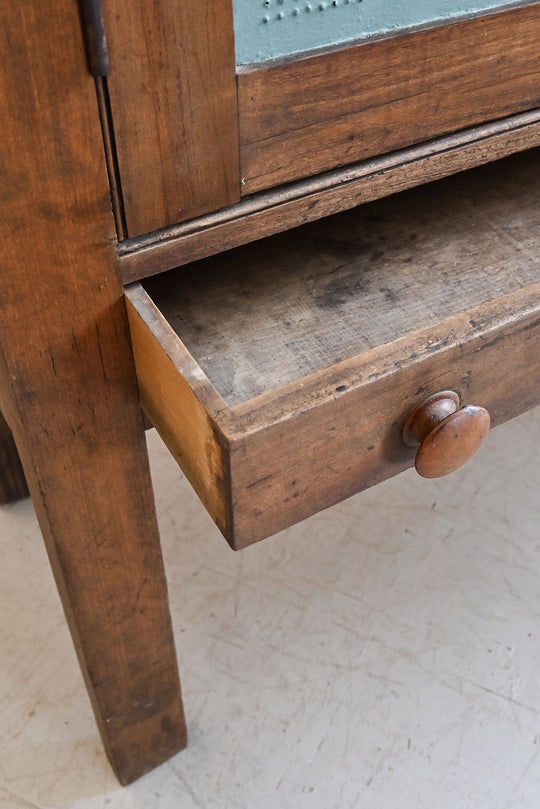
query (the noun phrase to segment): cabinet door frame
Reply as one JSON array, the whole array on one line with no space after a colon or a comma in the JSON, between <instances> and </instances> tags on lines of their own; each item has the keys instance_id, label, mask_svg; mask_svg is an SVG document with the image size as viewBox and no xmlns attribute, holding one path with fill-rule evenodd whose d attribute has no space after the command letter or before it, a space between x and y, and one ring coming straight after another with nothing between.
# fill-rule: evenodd
<instances>
[{"instance_id":1,"label":"cabinet door frame","mask_svg":"<svg viewBox=\"0 0 540 809\"><path fill-rule=\"evenodd\" d=\"M539 1L372 40L354 43L317 54L282 60L266 66L241 69L238 76L242 190L245 195L379 155L540 106L540 60L537 53L540 40L540 5Z\"/></svg>"},{"instance_id":2,"label":"cabinet door frame","mask_svg":"<svg viewBox=\"0 0 540 809\"><path fill-rule=\"evenodd\" d=\"M540 61L537 54L540 37L540 0L369 41L347 43L321 53L296 56L252 67L235 67L232 0L156 0L151 4L122 0L103 0L111 63L109 86L112 119L129 238L192 220L215 211L232 209L241 199L450 134L540 107Z\"/></svg>"}]
</instances>

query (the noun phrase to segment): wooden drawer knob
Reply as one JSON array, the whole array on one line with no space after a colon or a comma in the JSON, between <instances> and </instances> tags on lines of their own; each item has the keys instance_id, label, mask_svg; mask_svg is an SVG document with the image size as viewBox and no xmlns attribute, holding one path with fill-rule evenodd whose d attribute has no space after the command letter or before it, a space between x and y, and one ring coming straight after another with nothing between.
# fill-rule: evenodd
<instances>
[{"instance_id":1,"label":"wooden drawer knob","mask_svg":"<svg viewBox=\"0 0 540 809\"><path fill-rule=\"evenodd\" d=\"M422 476L428 478L442 477L456 470L469 460L479 448L488 433L490 422L489 412L480 406L468 405L459 410L459 397L454 391L443 391L433 394L410 414L403 428L402 436L404 443L410 446L419 446L415 462L416 471Z\"/></svg>"}]
</instances>

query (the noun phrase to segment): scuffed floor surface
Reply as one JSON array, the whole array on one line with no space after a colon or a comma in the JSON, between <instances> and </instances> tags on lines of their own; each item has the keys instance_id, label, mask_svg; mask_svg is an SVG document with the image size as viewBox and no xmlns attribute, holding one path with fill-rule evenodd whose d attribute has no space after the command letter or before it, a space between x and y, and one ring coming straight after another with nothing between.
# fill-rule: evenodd
<instances>
[{"instance_id":1,"label":"scuffed floor surface","mask_svg":"<svg viewBox=\"0 0 540 809\"><path fill-rule=\"evenodd\" d=\"M237 555L228 549L154 432L149 440L190 735L190 748L130 787L120 789L103 755L30 502L1 508L0 807L10 809L392 809L537 809L540 805L540 413L539 409L493 431L477 457L464 469L443 481L423 481L411 471Z\"/></svg>"}]
</instances>

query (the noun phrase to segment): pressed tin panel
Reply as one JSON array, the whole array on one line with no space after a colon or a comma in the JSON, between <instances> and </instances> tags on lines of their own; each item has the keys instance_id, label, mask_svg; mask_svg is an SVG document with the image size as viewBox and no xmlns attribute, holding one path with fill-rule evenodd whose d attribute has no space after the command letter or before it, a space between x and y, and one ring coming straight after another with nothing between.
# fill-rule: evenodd
<instances>
[{"instance_id":1,"label":"pressed tin panel","mask_svg":"<svg viewBox=\"0 0 540 809\"><path fill-rule=\"evenodd\" d=\"M454 19L500 8L524 4L503 0L415 0L409 3L401 0L233 0L237 65L246 65L361 38L375 36L437 22Z\"/></svg>"}]
</instances>

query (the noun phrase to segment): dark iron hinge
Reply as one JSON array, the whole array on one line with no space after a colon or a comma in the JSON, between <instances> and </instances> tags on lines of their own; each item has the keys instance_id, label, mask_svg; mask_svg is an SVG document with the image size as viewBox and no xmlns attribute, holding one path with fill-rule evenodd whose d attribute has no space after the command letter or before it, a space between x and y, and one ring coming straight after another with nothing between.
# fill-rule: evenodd
<instances>
[{"instance_id":1,"label":"dark iron hinge","mask_svg":"<svg viewBox=\"0 0 540 809\"><path fill-rule=\"evenodd\" d=\"M109 182L112 208L115 220L118 240L121 241L127 238L127 230L117 153L112 113L107 78L109 71L109 60L102 9L100 0L78 0L84 36L89 70L95 80L95 85Z\"/></svg>"},{"instance_id":2,"label":"dark iron hinge","mask_svg":"<svg viewBox=\"0 0 540 809\"><path fill-rule=\"evenodd\" d=\"M96 79L107 75L109 71L109 61L102 10L101 5L101 0L79 0L88 61L89 70Z\"/></svg>"}]
</instances>

